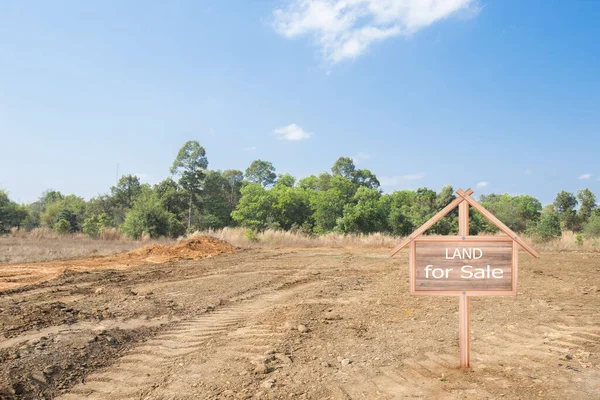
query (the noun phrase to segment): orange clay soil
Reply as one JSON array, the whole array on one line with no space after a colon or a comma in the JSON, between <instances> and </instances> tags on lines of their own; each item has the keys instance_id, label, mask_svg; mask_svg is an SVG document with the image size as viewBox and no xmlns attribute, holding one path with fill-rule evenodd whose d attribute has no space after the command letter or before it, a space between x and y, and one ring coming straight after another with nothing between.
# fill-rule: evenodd
<instances>
[{"instance_id":1,"label":"orange clay soil","mask_svg":"<svg viewBox=\"0 0 600 400\"><path fill-rule=\"evenodd\" d=\"M197 260L227 253L232 253L236 251L234 247L227 243L208 236L200 236L172 245L161 245L155 244L146 246L130 252L106 256L84 258L80 259L59 260L38 263L0 264L0 291L38 283L58 277L66 270L81 271L96 269L124 269L145 264L166 263L184 260Z\"/></svg>"}]
</instances>

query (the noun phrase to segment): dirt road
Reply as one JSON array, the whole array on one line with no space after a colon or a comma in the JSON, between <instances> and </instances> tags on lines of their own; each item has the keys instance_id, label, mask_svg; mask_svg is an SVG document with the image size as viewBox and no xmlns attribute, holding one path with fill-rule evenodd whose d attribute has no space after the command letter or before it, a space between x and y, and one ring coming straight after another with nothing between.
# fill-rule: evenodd
<instances>
[{"instance_id":1,"label":"dirt road","mask_svg":"<svg viewBox=\"0 0 600 400\"><path fill-rule=\"evenodd\" d=\"M288 399L410 399L600 399L600 253L546 253L538 260L521 255L518 298L476 298L472 300L472 370L458 370L458 299L408 297L408 271L406 254L390 259L387 250L301 249L295 250L251 250L201 260L139 266L116 270L66 271L54 280L0 293L0 398L117 399Z\"/></svg>"}]
</instances>

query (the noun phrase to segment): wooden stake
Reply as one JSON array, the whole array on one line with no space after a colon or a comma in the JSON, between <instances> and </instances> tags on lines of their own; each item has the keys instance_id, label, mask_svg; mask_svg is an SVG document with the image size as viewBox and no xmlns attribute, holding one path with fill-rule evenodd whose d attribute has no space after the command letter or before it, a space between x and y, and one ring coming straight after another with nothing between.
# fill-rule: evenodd
<instances>
[{"instance_id":1,"label":"wooden stake","mask_svg":"<svg viewBox=\"0 0 600 400\"><path fill-rule=\"evenodd\" d=\"M459 298L459 336L460 368L468 368L470 364L470 299L467 293L465 291ZM469 203L465 201L459 204L459 236L467 237L469 234Z\"/></svg>"},{"instance_id":2,"label":"wooden stake","mask_svg":"<svg viewBox=\"0 0 600 400\"><path fill-rule=\"evenodd\" d=\"M470 313L469 309L470 305L470 297L465 293L459 297L459 334L460 368L470 368Z\"/></svg>"}]
</instances>

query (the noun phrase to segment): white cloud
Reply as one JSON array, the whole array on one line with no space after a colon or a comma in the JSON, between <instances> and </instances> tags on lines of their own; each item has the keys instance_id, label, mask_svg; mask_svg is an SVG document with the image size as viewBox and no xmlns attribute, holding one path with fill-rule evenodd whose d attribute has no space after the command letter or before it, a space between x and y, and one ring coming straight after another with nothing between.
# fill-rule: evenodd
<instances>
[{"instance_id":1,"label":"white cloud","mask_svg":"<svg viewBox=\"0 0 600 400\"><path fill-rule=\"evenodd\" d=\"M489 186L489 182L483 181L480 182L476 184L476 188L484 188L488 186Z\"/></svg>"},{"instance_id":2,"label":"white cloud","mask_svg":"<svg viewBox=\"0 0 600 400\"><path fill-rule=\"evenodd\" d=\"M590 179L593 175L590 173L586 173L581 175L577 178L580 180L586 180Z\"/></svg>"},{"instance_id":3,"label":"white cloud","mask_svg":"<svg viewBox=\"0 0 600 400\"><path fill-rule=\"evenodd\" d=\"M354 156L353 159L355 163L355 164L359 165L362 161L367 160L371 158L371 156L369 153L363 152L359 152L358 155Z\"/></svg>"},{"instance_id":4,"label":"white cloud","mask_svg":"<svg viewBox=\"0 0 600 400\"><path fill-rule=\"evenodd\" d=\"M278 128L274 130L274 134L278 137L278 139L284 140L297 141L301 140L308 139L312 136L312 133L306 131L295 123L290 124L290 125Z\"/></svg>"},{"instance_id":5,"label":"white cloud","mask_svg":"<svg viewBox=\"0 0 600 400\"><path fill-rule=\"evenodd\" d=\"M244 148L245 151L249 151L251 152L256 150L258 148L255 146L251 146Z\"/></svg>"},{"instance_id":6,"label":"white cloud","mask_svg":"<svg viewBox=\"0 0 600 400\"><path fill-rule=\"evenodd\" d=\"M382 186L397 186L409 181L413 181L422 179L425 177L425 173L417 173L413 174L409 174L400 176L382 177L378 178Z\"/></svg>"},{"instance_id":7,"label":"white cloud","mask_svg":"<svg viewBox=\"0 0 600 400\"><path fill-rule=\"evenodd\" d=\"M326 60L334 64L347 59L353 59L364 53L373 43L400 35L408 36L438 21L460 12L464 18L471 18L477 15L481 9L478 0L288 0L288 7L274 10L274 28L277 33L289 39L304 36L313 36L320 47Z\"/></svg>"}]
</instances>

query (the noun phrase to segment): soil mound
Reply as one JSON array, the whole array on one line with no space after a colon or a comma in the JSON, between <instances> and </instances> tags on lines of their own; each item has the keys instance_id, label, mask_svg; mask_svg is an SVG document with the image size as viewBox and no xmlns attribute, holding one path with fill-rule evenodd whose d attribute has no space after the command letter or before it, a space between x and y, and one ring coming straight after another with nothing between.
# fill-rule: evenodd
<instances>
[{"instance_id":1,"label":"soil mound","mask_svg":"<svg viewBox=\"0 0 600 400\"><path fill-rule=\"evenodd\" d=\"M167 245L149 245L137 250L127 253L133 257L137 257L141 256L153 261L158 261L162 262L171 261L175 261L183 259L191 259L196 260L210 257L222 254L235 252L235 248L228 243L208 236L198 236L171 246Z\"/></svg>"}]
</instances>

